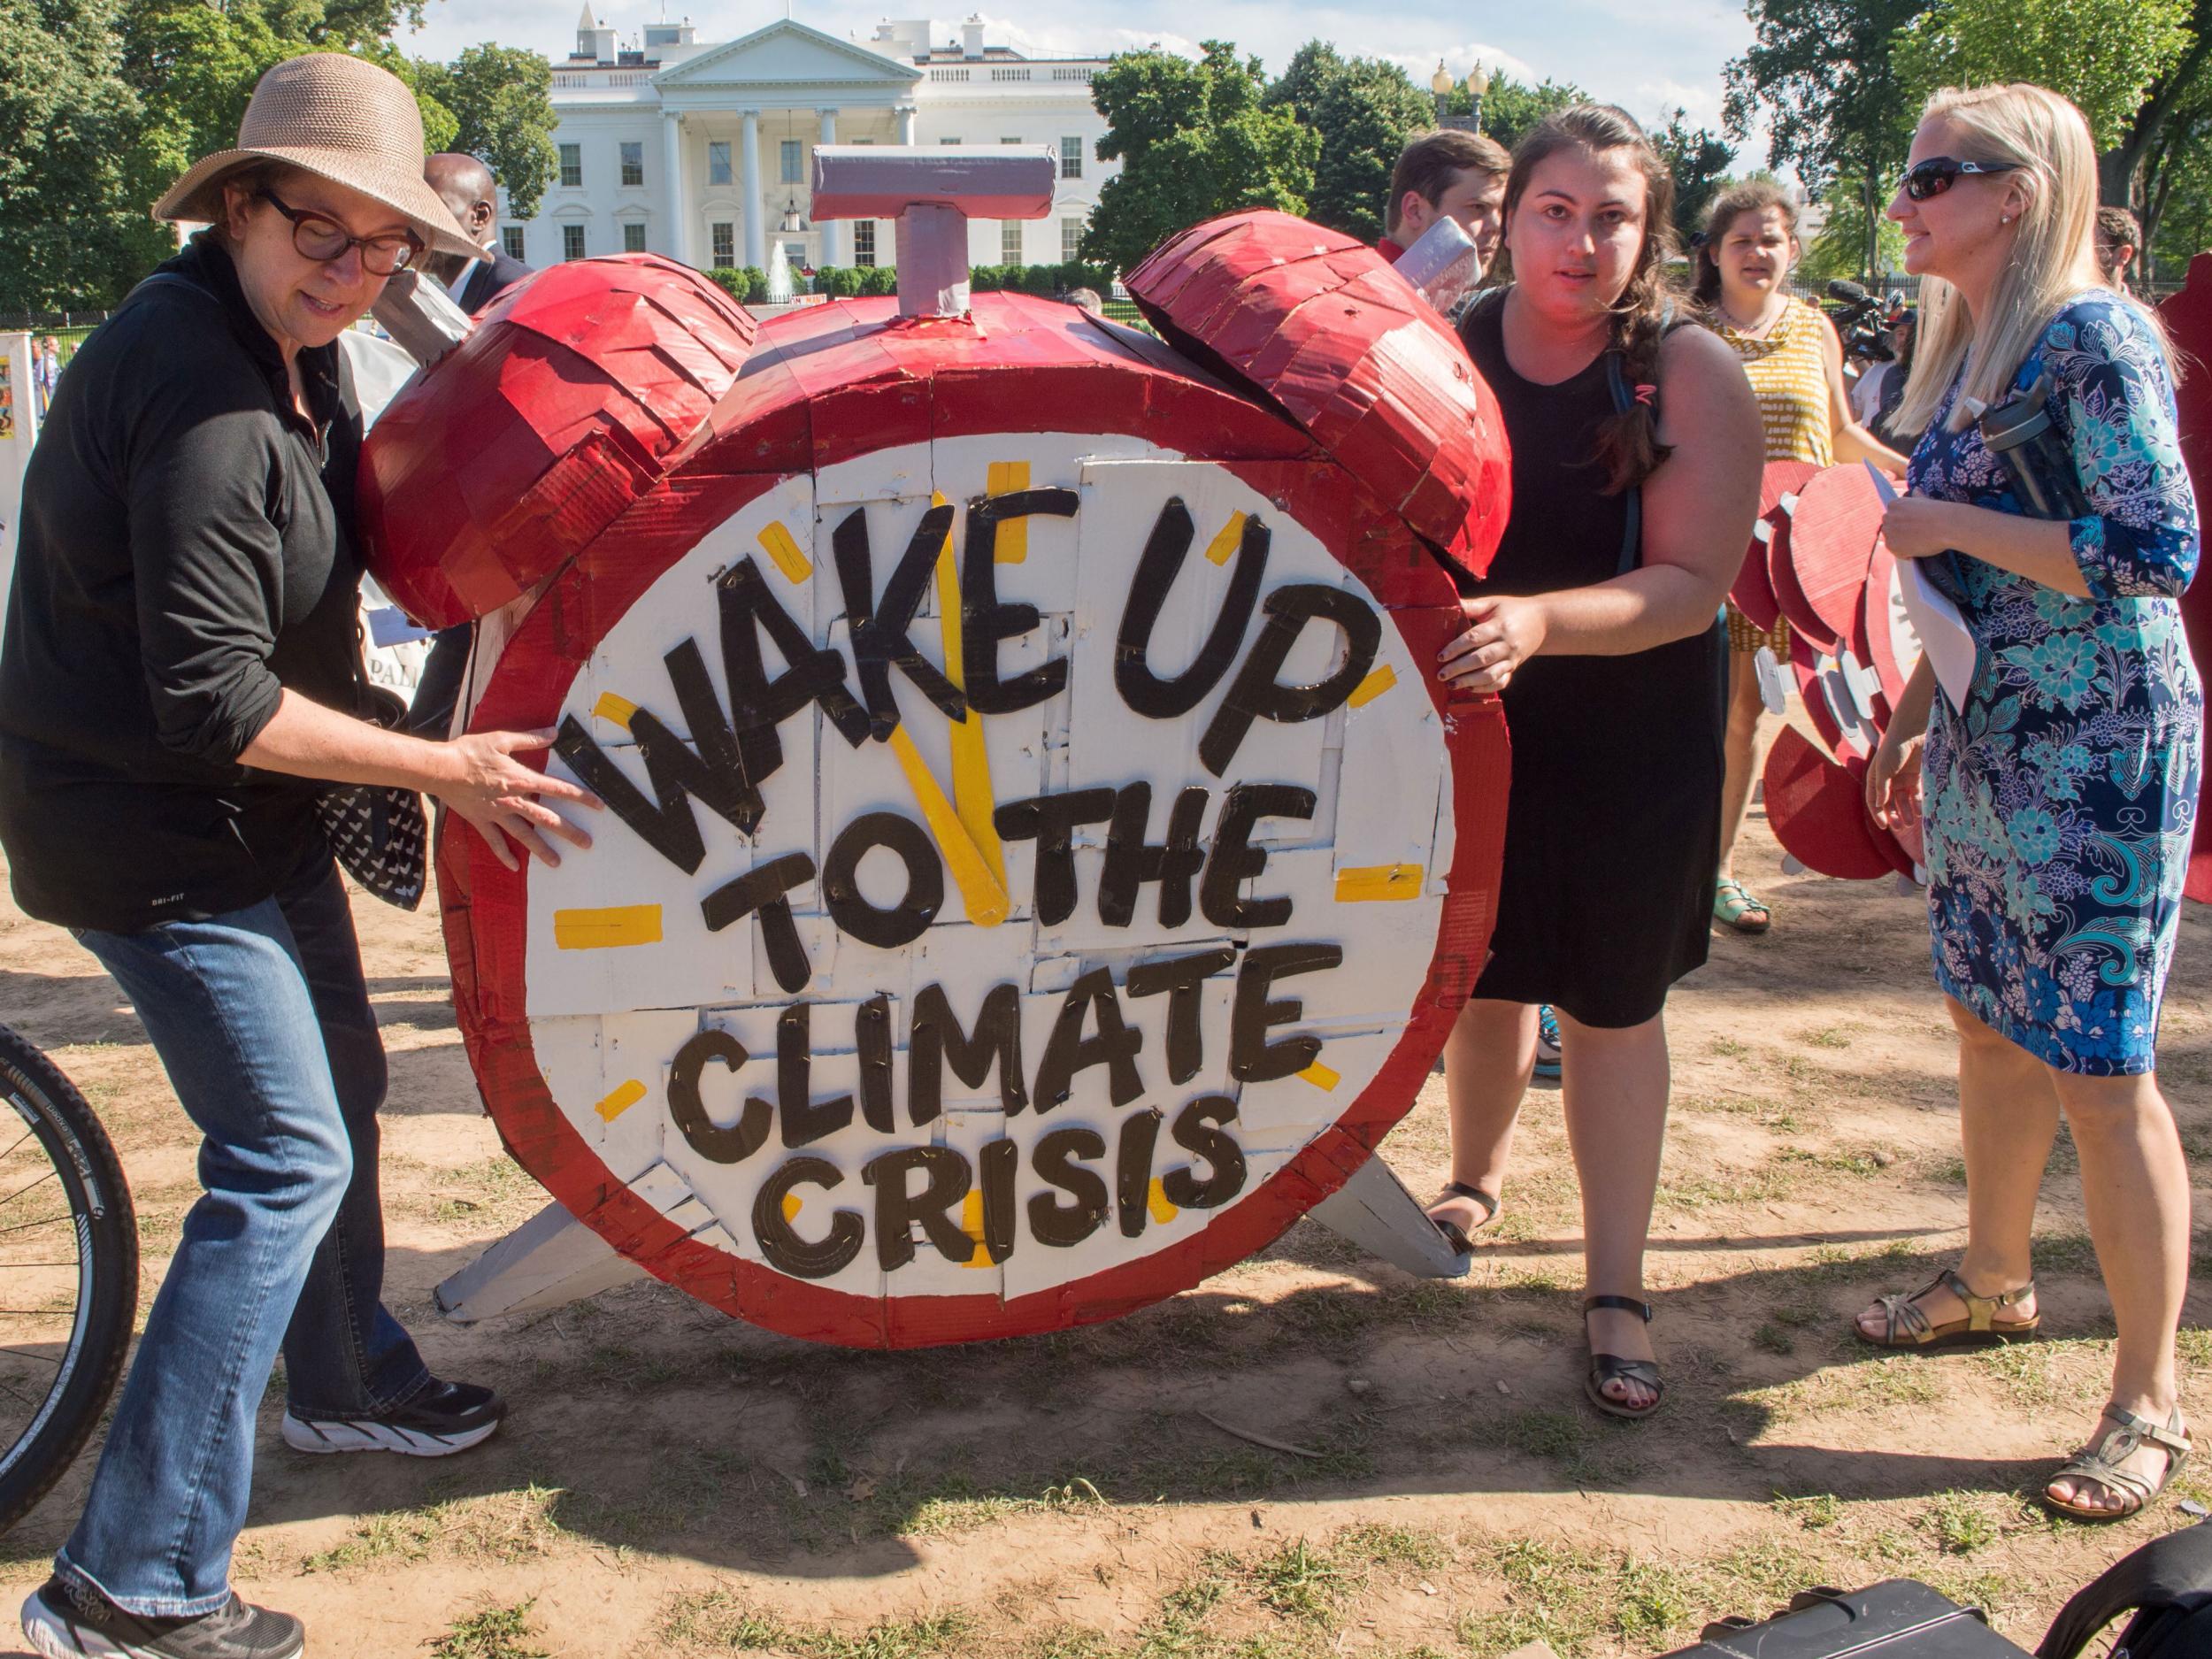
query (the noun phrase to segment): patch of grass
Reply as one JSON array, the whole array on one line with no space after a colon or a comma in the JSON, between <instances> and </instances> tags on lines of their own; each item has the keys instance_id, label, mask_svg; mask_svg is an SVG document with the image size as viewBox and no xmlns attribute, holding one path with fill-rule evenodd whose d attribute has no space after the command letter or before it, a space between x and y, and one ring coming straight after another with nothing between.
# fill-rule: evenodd
<instances>
[{"instance_id":1,"label":"patch of grass","mask_svg":"<svg viewBox=\"0 0 2212 1659\"><path fill-rule=\"evenodd\" d=\"M1517 1538L1494 1546L1491 1563L1505 1583L1508 1604L1504 1609L1471 1613L1459 1621L1458 1640L1477 1653L1502 1652L1540 1639L1566 1655L1586 1650L1600 1638L1609 1639L1606 1650L1645 1651L1666 1645L1666 1637L1687 1622L1697 1603L1688 1578L1678 1569L1624 1555Z\"/></svg>"},{"instance_id":2,"label":"patch of grass","mask_svg":"<svg viewBox=\"0 0 2212 1659\"><path fill-rule=\"evenodd\" d=\"M335 1547L304 1558L301 1572L340 1571L385 1560L420 1561L436 1551L510 1563L547 1555L566 1534L554 1514L568 1491L531 1483L521 1489L367 1516L357 1523L352 1536Z\"/></svg>"},{"instance_id":3,"label":"patch of grass","mask_svg":"<svg viewBox=\"0 0 2212 1659\"><path fill-rule=\"evenodd\" d=\"M1795 1341L1787 1333L1773 1324L1763 1324L1755 1330L1751 1339L1754 1346L1765 1352L1779 1356L1786 1356L1794 1352Z\"/></svg>"},{"instance_id":4,"label":"patch of grass","mask_svg":"<svg viewBox=\"0 0 2212 1659\"><path fill-rule=\"evenodd\" d=\"M1367 1522L1347 1528L1337 1533L1332 1543L1335 1554L1377 1566L1399 1566L1424 1570L1442 1569L1450 1559L1449 1553L1435 1533L1399 1525Z\"/></svg>"},{"instance_id":5,"label":"patch of grass","mask_svg":"<svg viewBox=\"0 0 2212 1659\"><path fill-rule=\"evenodd\" d=\"M1747 1046L1732 1039L1717 1037L1711 1040L1709 1045L1709 1051L1716 1056L1725 1058L1742 1058L1751 1052Z\"/></svg>"},{"instance_id":6,"label":"patch of grass","mask_svg":"<svg viewBox=\"0 0 2212 1659\"><path fill-rule=\"evenodd\" d=\"M1833 1525L1841 1515L1841 1502L1831 1493L1791 1497L1777 1496L1772 1505L1777 1512L1794 1520L1805 1531L1821 1531Z\"/></svg>"},{"instance_id":7,"label":"patch of grass","mask_svg":"<svg viewBox=\"0 0 2212 1659\"><path fill-rule=\"evenodd\" d=\"M1935 1495L1922 1519L1943 1554L1967 1555L1996 1540L2001 1528L1990 1511L1985 1494L1952 1491Z\"/></svg>"},{"instance_id":8,"label":"patch of grass","mask_svg":"<svg viewBox=\"0 0 2212 1659\"><path fill-rule=\"evenodd\" d=\"M1353 1577L1327 1553L1312 1548L1302 1536L1272 1554L1246 1563L1243 1573L1259 1601L1276 1614L1316 1623L1325 1620L1353 1588Z\"/></svg>"},{"instance_id":9,"label":"patch of grass","mask_svg":"<svg viewBox=\"0 0 2212 1659\"><path fill-rule=\"evenodd\" d=\"M1952 1154L1935 1158L1927 1166L1927 1179L1937 1183L1964 1188L1966 1183L1966 1171L1964 1160L1962 1155Z\"/></svg>"},{"instance_id":10,"label":"patch of grass","mask_svg":"<svg viewBox=\"0 0 2212 1659\"><path fill-rule=\"evenodd\" d=\"M1851 1037L1847 1029L1840 1027L1824 1027L1801 1033L1801 1040L1811 1046L1831 1049L1846 1049L1851 1046Z\"/></svg>"},{"instance_id":11,"label":"patch of grass","mask_svg":"<svg viewBox=\"0 0 2212 1659\"><path fill-rule=\"evenodd\" d=\"M1797 1147L1786 1147L1775 1155L1776 1162L1780 1164L1869 1179L1878 1173L1882 1166L1870 1152Z\"/></svg>"},{"instance_id":12,"label":"patch of grass","mask_svg":"<svg viewBox=\"0 0 2212 1659\"><path fill-rule=\"evenodd\" d=\"M1545 1408L1531 1408L1516 1412L1505 1420L1502 1437L1509 1446L1532 1455L1558 1461L1576 1455L1585 1448L1590 1431L1574 1412Z\"/></svg>"},{"instance_id":13,"label":"patch of grass","mask_svg":"<svg viewBox=\"0 0 2212 1659\"><path fill-rule=\"evenodd\" d=\"M914 1618L881 1621L854 1635L829 1629L796 1627L756 1609L734 1591L719 1588L671 1599L664 1612L659 1631L669 1642L689 1647L736 1651L770 1649L810 1659L932 1659L932 1655L963 1651L972 1626L967 1615L955 1611ZM1062 1648L1062 1654L1071 1655L1079 1649Z\"/></svg>"},{"instance_id":14,"label":"patch of grass","mask_svg":"<svg viewBox=\"0 0 2212 1659\"><path fill-rule=\"evenodd\" d=\"M427 1645L432 1659L550 1659L547 1650L526 1643L532 1633L529 1614L535 1599L511 1606L488 1609L454 1623L446 1633Z\"/></svg>"},{"instance_id":15,"label":"patch of grass","mask_svg":"<svg viewBox=\"0 0 2212 1659\"><path fill-rule=\"evenodd\" d=\"M2042 1233L2033 1240L2032 1256L2037 1274L2073 1273L2093 1274L2099 1271L2093 1244L2086 1232Z\"/></svg>"}]
</instances>

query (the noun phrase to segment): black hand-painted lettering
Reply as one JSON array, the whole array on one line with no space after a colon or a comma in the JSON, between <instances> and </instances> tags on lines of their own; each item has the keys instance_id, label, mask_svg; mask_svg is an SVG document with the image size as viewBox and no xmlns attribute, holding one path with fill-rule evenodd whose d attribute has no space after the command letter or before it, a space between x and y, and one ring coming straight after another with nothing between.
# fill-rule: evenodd
<instances>
[{"instance_id":1,"label":"black hand-painted lettering","mask_svg":"<svg viewBox=\"0 0 2212 1659\"><path fill-rule=\"evenodd\" d=\"M1240 1082L1263 1082L1294 1075L1310 1064L1322 1050L1319 1038L1302 1034L1271 1043L1266 1039L1269 1029L1302 1018L1302 1002L1296 997L1269 1001L1269 993L1276 979L1340 966L1345 956L1341 946L1334 943L1301 942L1247 949L1240 969L1231 1021L1230 1072L1233 1078Z\"/></svg>"},{"instance_id":2,"label":"black hand-painted lettering","mask_svg":"<svg viewBox=\"0 0 2212 1659\"><path fill-rule=\"evenodd\" d=\"M1237 957L1234 947L1225 946L1182 956L1145 962L1128 969L1124 990L1132 999L1162 994L1169 995L1166 1042L1169 1079L1175 1085L1189 1081L1202 1068L1202 981L1231 966Z\"/></svg>"},{"instance_id":3,"label":"black hand-painted lettering","mask_svg":"<svg viewBox=\"0 0 2212 1659\"><path fill-rule=\"evenodd\" d=\"M1149 1218L1149 1198L1153 1156L1163 1118L1160 1110L1149 1108L1130 1115L1122 1124L1117 1153L1117 1194L1119 1225L1123 1236L1134 1239L1143 1233Z\"/></svg>"},{"instance_id":4,"label":"black hand-painted lettering","mask_svg":"<svg viewBox=\"0 0 2212 1659\"><path fill-rule=\"evenodd\" d=\"M1012 1255L1016 1241L1018 1214L1016 1187L1021 1153L1017 1142L1003 1138L983 1144L978 1157L982 1201L984 1245L989 1261L996 1265Z\"/></svg>"},{"instance_id":5,"label":"black hand-painted lettering","mask_svg":"<svg viewBox=\"0 0 2212 1659\"><path fill-rule=\"evenodd\" d=\"M1237 1118L1237 1102L1227 1095L1213 1094L1193 1099L1179 1114L1171 1131L1177 1144L1207 1163L1210 1171L1203 1181L1197 1179L1194 1167L1180 1167L1162 1176L1163 1195L1178 1209L1208 1209L1223 1205L1242 1190L1247 1176L1247 1165L1240 1146L1225 1126Z\"/></svg>"},{"instance_id":6,"label":"black hand-painted lettering","mask_svg":"<svg viewBox=\"0 0 2212 1659\"><path fill-rule=\"evenodd\" d=\"M1123 1106L1144 1093L1134 1058L1142 1047L1143 1033L1125 1022L1110 969L1102 966L1081 974L1067 991L1039 1066L1031 1097L1040 1115L1071 1099L1072 1078L1085 1068L1102 1064L1108 1068L1109 1094L1114 1106ZM1084 1036L1087 1013L1095 1026L1095 1035Z\"/></svg>"},{"instance_id":7,"label":"black hand-painted lettering","mask_svg":"<svg viewBox=\"0 0 2212 1659\"><path fill-rule=\"evenodd\" d=\"M1139 890L1146 883L1159 884L1157 915L1161 926L1179 927L1188 921L1192 911L1192 881L1206 862L1206 852L1198 845L1198 833L1209 792L1202 787L1180 790L1171 810L1165 841L1156 845L1147 841L1152 786L1141 781L1124 787L1117 796L1099 887L1098 908L1102 925L1122 928L1132 925Z\"/></svg>"},{"instance_id":8,"label":"black hand-painted lettering","mask_svg":"<svg viewBox=\"0 0 2212 1659\"><path fill-rule=\"evenodd\" d=\"M1293 915L1293 900L1286 895L1265 899L1243 897L1242 885L1264 874L1267 849L1251 844L1251 832L1261 818L1271 817L1311 820L1317 803L1314 792L1302 787L1275 784L1236 784L1226 792L1200 889L1200 905L1207 919L1216 926L1242 930L1283 926Z\"/></svg>"},{"instance_id":9,"label":"black hand-painted lettering","mask_svg":"<svg viewBox=\"0 0 2212 1659\"><path fill-rule=\"evenodd\" d=\"M1370 671L1380 641L1380 620L1373 608L1347 589L1314 584L1291 584L1269 594L1263 604L1269 618L1200 741L1201 763L1217 778L1225 774L1256 718L1286 725L1322 718L1347 701ZM1336 671L1311 685L1282 685L1276 679L1308 621L1317 617L1335 625L1343 632L1347 659Z\"/></svg>"},{"instance_id":10,"label":"black hand-painted lettering","mask_svg":"<svg viewBox=\"0 0 2212 1659\"><path fill-rule=\"evenodd\" d=\"M856 746L869 736L868 716L847 687L845 657L833 649L818 648L780 602L749 556L716 580L720 643L740 748L750 777L757 787L781 765L783 755L777 726L812 701L850 745ZM785 661L787 671L772 679L768 676L758 635L764 630Z\"/></svg>"},{"instance_id":11,"label":"black hand-painted lettering","mask_svg":"<svg viewBox=\"0 0 2212 1659\"><path fill-rule=\"evenodd\" d=\"M664 858L691 874L703 860L703 841L689 801L694 796L746 834L760 823L763 803L711 685L696 642L687 638L663 658L684 718L694 736L688 745L648 709L638 708L627 722L656 796L649 803L574 717L564 717L555 749L616 816Z\"/></svg>"},{"instance_id":12,"label":"black hand-painted lettering","mask_svg":"<svg viewBox=\"0 0 2212 1659\"><path fill-rule=\"evenodd\" d=\"M818 1242L803 1238L784 1214L783 1203L794 1187L805 1183L833 1190L845 1180L844 1173L827 1159L810 1155L788 1159L771 1174L757 1191L752 1209L753 1234L770 1265L794 1277L813 1279L831 1277L849 1264L859 1253L867 1225L860 1212L841 1209L835 1210L829 1233Z\"/></svg>"},{"instance_id":13,"label":"black hand-painted lettering","mask_svg":"<svg viewBox=\"0 0 2212 1659\"><path fill-rule=\"evenodd\" d=\"M1272 533L1255 516L1245 519L1229 587L1206 641L1190 665L1179 674L1164 680L1151 672L1148 659L1151 636L1194 539L1194 522L1181 498L1171 497L1164 505L1141 557L1118 635L1115 675L1117 687L1127 707L1140 715L1156 719L1172 718L1192 710L1208 695L1231 667L1254 611L1268 559Z\"/></svg>"},{"instance_id":14,"label":"black hand-painted lettering","mask_svg":"<svg viewBox=\"0 0 2212 1659\"><path fill-rule=\"evenodd\" d=\"M833 531L832 542L864 700L867 706L873 737L886 741L900 722L889 678L891 668L898 667L926 698L950 718L964 718L967 704L963 694L922 656L909 634L951 525L954 510L947 503L926 511L879 603L874 595L872 561L864 511L856 507Z\"/></svg>"},{"instance_id":15,"label":"black hand-painted lettering","mask_svg":"<svg viewBox=\"0 0 2212 1659\"><path fill-rule=\"evenodd\" d=\"M1007 803L994 813L994 824L1002 841L1036 841L1033 909L1039 925L1055 926L1073 913L1079 895L1072 850L1072 832L1078 826L1106 821L1113 813L1115 796L1111 788L1097 787Z\"/></svg>"},{"instance_id":16,"label":"black hand-painted lettering","mask_svg":"<svg viewBox=\"0 0 2212 1659\"><path fill-rule=\"evenodd\" d=\"M1079 501L1074 490L1048 488L975 498L968 503L961 583L964 692L970 707L982 714L1012 712L1048 700L1064 687L1068 672L1065 658L1050 658L1006 681L999 676L999 645L1035 628L1041 618L1036 607L1025 603L1002 603L996 596L995 546L997 526L1029 516L1073 517Z\"/></svg>"},{"instance_id":17,"label":"black hand-painted lettering","mask_svg":"<svg viewBox=\"0 0 2212 1659\"><path fill-rule=\"evenodd\" d=\"M902 815L884 810L862 815L845 826L833 841L823 872L823 899L836 926L861 941L884 949L896 949L911 942L926 930L942 906L944 894L944 873L941 861L925 828ZM859 892L856 868L866 853L879 845L894 852L905 866L906 890L900 902L887 910L876 908Z\"/></svg>"},{"instance_id":18,"label":"black hand-painted lettering","mask_svg":"<svg viewBox=\"0 0 2212 1659\"><path fill-rule=\"evenodd\" d=\"M1106 1152L1105 1138L1094 1129L1073 1125L1048 1132L1038 1140L1033 1152L1033 1170L1043 1182L1068 1194L1070 1202L1063 1204L1048 1193L1033 1194L1027 1203L1031 1235L1042 1246L1064 1248L1081 1243L1104 1223L1109 1210L1109 1192L1102 1175L1076 1160L1102 1158Z\"/></svg>"},{"instance_id":19,"label":"black hand-painted lettering","mask_svg":"<svg viewBox=\"0 0 2212 1659\"><path fill-rule=\"evenodd\" d=\"M856 1044L859 1061L861 1111L869 1127L882 1134L894 1133L893 1079L894 1049L890 1005L888 995L880 993L862 1002L856 1011Z\"/></svg>"},{"instance_id":20,"label":"black hand-painted lettering","mask_svg":"<svg viewBox=\"0 0 2212 1659\"><path fill-rule=\"evenodd\" d=\"M913 1260L916 1251L911 1225L918 1220L933 1245L949 1261L963 1264L972 1259L977 1241L964 1231L951 1212L963 1202L973 1182L967 1157L953 1148L927 1146L897 1148L877 1156L862 1167L862 1179L876 1188L875 1233L879 1264L887 1273ZM921 1193L910 1194L907 1190L909 1171L921 1170L926 1178Z\"/></svg>"},{"instance_id":21,"label":"black hand-painted lettering","mask_svg":"<svg viewBox=\"0 0 2212 1659\"><path fill-rule=\"evenodd\" d=\"M803 1001L789 1005L779 1018L777 1034L777 1079L781 1141L786 1148L795 1149L816 1142L851 1125L855 1102L850 1093L830 1096L818 1102L810 1098L810 1004Z\"/></svg>"},{"instance_id":22,"label":"black hand-painted lettering","mask_svg":"<svg viewBox=\"0 0 2212 1659\"><path fill-rule=\"evenodd\" d=\"M972 1032L964 1031L941 985L930 984L916 995L909 1048L909 1104L911 1121L917 1127L933 1120L941 1110L941 1070L946 1064L970 1087L982 1088L997 1065L1002 1110L1018 1115L1026 1104L1021 1044L1019 990L1014 983L1000 983L987 993Z\"/></svg>"},{"instance_id":23,"label":"black hand-painted lettering","mask_svg":"<svg viewBox=\"0 0 2212 1659\"><path fill-rule=\"evenodd\" d=\"M702 1156L719 1164L740 1164L764 1146L773 1120L772 1110L763 1101L747 1100L734 1125L716 1126L704 1108L699 1083L706 1063L714 1059L733 1073L748 1062L749 1052L730 1032L717 1028L706 1028L687 1038L672 1059L667 1094L670 1117L689 1146Z\"/></svg>"},{"instance_id":24,"label":"black hand-painted lettering","mask_svg":"<svg viewBox=\"0 0 2212 1659\"><path fill-rule=\"evenodd\" d=\"M764 863L710 892L701 902L703 918L709 932L719 932L757 910L760 915L760 926L771 968L780 987L788 994L803 990L811 976L811 965L797 931L787 895L813 879L816 868L810 854L796 851Z\"/></svg>"}]
</instances>

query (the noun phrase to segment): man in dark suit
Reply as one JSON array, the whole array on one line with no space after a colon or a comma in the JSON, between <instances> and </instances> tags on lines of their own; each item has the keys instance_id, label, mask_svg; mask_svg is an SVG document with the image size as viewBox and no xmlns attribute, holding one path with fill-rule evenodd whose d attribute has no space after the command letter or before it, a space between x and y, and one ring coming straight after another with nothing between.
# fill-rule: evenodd
<instances>
[{"instance_id":1,"label":"man in dark suit","mask_svg":"<svg viewBox=\"0 0 2212 1659\"><path fill-rule=\"evenodd\" d=\"M460 307L472 317L482 311L500 292L532 273L532 267L507 255L498 242L495 179L483 162L465 153L441 152L428 157L423 175L451 211L469 240L482 250L480 257L467 261L457 256L432 255L424 260L424 271L444 286ZM462 625L439 634L426 661L407 720L410 731L434 738L446 737L462 688L473 634L472 625Z\"/></svg>"}]
</instances>

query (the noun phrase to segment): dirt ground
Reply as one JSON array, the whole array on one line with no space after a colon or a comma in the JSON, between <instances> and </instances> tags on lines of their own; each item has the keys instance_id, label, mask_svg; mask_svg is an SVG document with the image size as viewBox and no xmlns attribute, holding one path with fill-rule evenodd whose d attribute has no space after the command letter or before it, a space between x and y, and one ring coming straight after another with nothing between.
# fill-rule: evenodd
<instances>
[{"instance_id":1,"label":"dirt ground","mask_svg":"<svg viewBox=\"0 0 2212 1659\"><path fill-rule=\"evenodd\" d=\"M892 1355L817 1348L743 1327L654 1283L553 1313L457 1330L435 1316L430 1289L542 1202L480 1114L451 1012L433 905L414 918L357 899L372 988L393 1060L384 1171L391 1246L389 1298L440 1371L499 1386L514 1413L494 1443L450 1463L301 1457L278 1441L279 1386L264 1406L254 1506L235 1571L246 1594L305 1617L316 1659L766 1653L815 1658L1281 1659L1338 1653L1490 1658L1540 1636L1564 1658L1664 1653L1724 1612L1763 1617L1801 1586L1916 1576L1988 1609L1998 1628L2030 1648L2068 1593L2212 1494L2193 1470L2146 1517L2101 1530L2056 1523L2024 1501L2093 1420L2109 1366L2110 1323L2063 1143L2047 1182L2038 1263L2048 1340L1978 1356L1879 1358L1849 1340L1848 1316L1875 1292L1913 1287L1956 1252L1964 1215L1948 1029L1930 979L1923 907L1888 885L1787 877L1755 811L1747 873L1778 915L1769 939L1716 938L1711 964L1679 987L1670 1010L1677 1091L1651 1266L1670 1398L1662 1418L1638 1425L1601 1420L1580 1399L1578 1211L1555 1094L1532 1094L1505 1216L1464 1282L1415 1282L1302 1222L1266 1254L1171 1302L1100 1328L994 1346ZM98 1106L119 1142L139 1204L149 1299L195 1187L192 1138L131 1010L72 941L0 905L0 1016L49 1048ZM2195 1162L2212 1143L2212 915L2188 915L2168 1002L2163 1072ZM81 1501L91 1457L0 1547L0 1592L33 1587ZM1432 1190L1447 1168L1440 1078L1386 1147L1412 1187ZM2195 1293L2183 1334L2189 1417L2212 1420L2210 1302ZM1302 1448L1277 1453L1227 1433L1209 1417Z\"/></svg>"}]
</instances>

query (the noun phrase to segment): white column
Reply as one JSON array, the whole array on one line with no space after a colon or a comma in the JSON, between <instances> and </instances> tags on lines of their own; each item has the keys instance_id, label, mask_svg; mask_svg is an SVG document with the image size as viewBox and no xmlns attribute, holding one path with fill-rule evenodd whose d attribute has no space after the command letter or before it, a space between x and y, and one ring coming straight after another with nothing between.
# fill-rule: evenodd
<instances>
[{"instance_id":1,"label":"white column","mask_svg":"<svg viewBox=\"0 0 2212 1659\"><path fill-rule=\"evenodd\" d=\"M764 212L759 156L758 110L742 111L742 176L745 264L764 271L767 262L764 230Z\"/></svg>"},{"instance_id":2,"label":"white column","mask_svg":"<svg viewBox=\"0 0 2212 1659\"><path fill-rule=\"evenodd\" d=\"M842 224L839 221L817 222L821 239L820 264L825 266L841 266L844 265ZM818 144L826 146L836 143L836 119L839 111L834 108L824 108L818 111L819 120Z\"/></svg>"},{"instance_id":3,"label":"white column","mask_svg":"<svg viewBox=\"0 0 2212 1659\"><path fill-rule=\"evenodd\" d=\"M663 111L664 150L664 184L665 212L660 241L666 256L687 264L693 263L689 249L689 214L684 191L680 116L674 111Z\"/></svg>"},{"instance_id":4,"label":"white column","mask_svg":"<svg viewBox=\"0 0 2212 1659\"><path fill-rule=\"evenodd\" d=\"M911 105L895 106L895 112L897 128L897 142L902 146L911 146L914 142L914 126L916 109Z\"/></svg>"}]
</instances>

